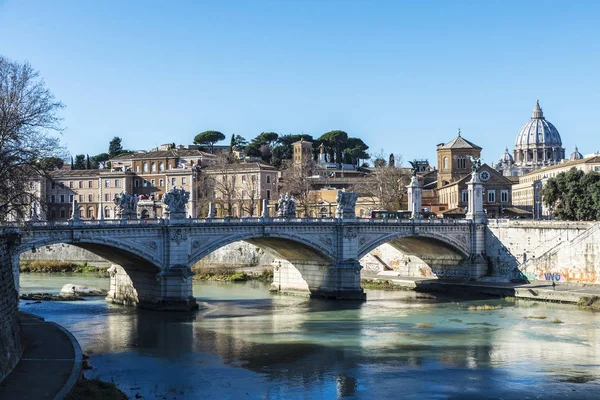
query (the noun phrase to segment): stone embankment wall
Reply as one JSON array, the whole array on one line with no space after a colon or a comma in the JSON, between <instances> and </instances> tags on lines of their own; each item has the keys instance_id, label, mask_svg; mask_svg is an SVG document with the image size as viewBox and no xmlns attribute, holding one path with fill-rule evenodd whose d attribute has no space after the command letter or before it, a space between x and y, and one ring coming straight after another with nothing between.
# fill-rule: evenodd
<instances>
[{"instance_id":1,"label":"stone embankment wall","mask_svg":"<svg viewBox=\"0 0 600 400\"><path fill-rule=\"evenodd\" d=\"M510 279L519 278L525 278L531 281L535 280L583 283L599 283L600 265L595 261L600 261L600 234L596 223L590 222L531 221L489 221L486 239L487 256L495 275L505 276Z\"/></svg>"},{"instance_id":2,"label":"stone embankment wall","mask_svg":"<svg viewBox=\"0 0 600 400\"><path fill-rule=\"evenodd\" d=\"M238 241L223 247L205 257L193 266L196 268L214 268L229 267L242 269L251 267L267 269L272 268L274 257L260 249L246 242ZM56 244L36 249L36 252L29 251L21 255L21 260L53 260L80 263L86 262L90 265L104 266L108 267L112 264L107 260L82 248L66 244Z\"/></svg>"},{"instance_id":3,"label":"stone embankment wall","mask_svg":"<svg viewBox=\"0 0 600 400\"><path fill-rule=\"evenodd\" d=\"M19 323L18 304L18 293L15 286L15 280L13 274L13 263L16 257L13 257L9 248L10 235L3 235L0 231L0 381L2 381L12 370L18 362L22 354L23 349L21 339L21 332Z\"/></svg>"},{"instance_id":4,"label":"stone embankment wall","mask_svg":"<svg viewBox=\"0 0 600 400\"><path fill-rule=\"evenodd\" d=\"M42 247L35 250L35 252L31 251L26 252L21 255L21 261L46 260L63 261L77 263L83 263L87 262L90 265L108 267L112 264L107 260L87 250L74 246L66 244L56 244Z\"/></svg>"}]
</instances>

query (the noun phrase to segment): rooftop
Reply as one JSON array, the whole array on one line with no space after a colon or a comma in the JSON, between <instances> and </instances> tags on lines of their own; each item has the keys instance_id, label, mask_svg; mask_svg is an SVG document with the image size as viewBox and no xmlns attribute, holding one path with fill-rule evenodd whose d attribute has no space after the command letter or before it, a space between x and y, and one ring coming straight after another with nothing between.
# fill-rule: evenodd
<instances>
[{"instance_id":1,"label":"rooftop","mask_svg":"<svg viewBox=\"0 0 600 400\"><path fill-rule=\"evenodd\" d=\"M447 143L442 145L438 145L438 150L447 149L482 149L481 147L461 137L461 133L459 128L457 137Z\"/></svg>"}]
</instances>

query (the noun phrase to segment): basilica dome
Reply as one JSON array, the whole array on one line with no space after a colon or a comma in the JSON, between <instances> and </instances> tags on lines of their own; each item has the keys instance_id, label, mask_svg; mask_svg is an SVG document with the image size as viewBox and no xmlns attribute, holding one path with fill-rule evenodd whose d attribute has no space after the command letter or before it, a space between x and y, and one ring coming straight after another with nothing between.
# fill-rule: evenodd
<instances>
[{"instance_id":1,"label":"basilica dome","mask_svg":"<svg viewBox=\"0 0 600 400\"><path fill-rule=\"evenodd\" d=\"M559 133L555 126L549 122L544 118L543 113L538 100L534 108L532 117L520 130L516 140L515 146L517 149L524 148L537 147L541 145L549 148L552 147L562 147L562 141Z\"/></svg>"},{"instance_id":2,"label":"basilica dome","mask_svg":"<svg viewBox=\"0 0 600 400\"><path fill-rule=\"evenodd\" d=\"M569 160L572 161L583 159L583 155L579 152L577 147L576 145L574 152L570 154Z\"/></svg>"}]
</instances>

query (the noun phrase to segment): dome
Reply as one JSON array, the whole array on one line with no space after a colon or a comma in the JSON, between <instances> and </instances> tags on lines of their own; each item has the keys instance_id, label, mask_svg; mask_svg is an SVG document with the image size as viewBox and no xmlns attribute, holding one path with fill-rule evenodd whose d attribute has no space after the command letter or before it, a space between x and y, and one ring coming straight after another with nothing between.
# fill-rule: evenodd
<instances>
[{"instance_id":1,"label":"dome","mask_svg":"<svg viewBox=\"0 0 600 400\"><path fill-rule=\"evenodd\" d=\"M572 161L583 159L583 155L579 152L577 147L576 145L574 152L570 154L569 160Z\"/></svg>"},{"instance_id":2,"label":"dome","mask_svg":"<svg viewBox=\"0 0 600 400\"><path fill-rule=\"evenodd\" d=\"M510 154L508 148L505 148L505 152L502 156L499 161L501 163L505 163L510 164L514 162L513 156Z\"/></svg>"},{"instance_id":3,"label":"dome","mask_svg":"<svg viewBox=\"0 0 600 400\"><path fill-rule=\"evenodd\" d=\"M544 145L547 147L561 147L562 143L560 135L555 126L543 118L543 113L538 100L534 108L532 118L521 129L517 137L515 144L516 148L526 148L532 146Z\"/></svg>"}]
</instances>

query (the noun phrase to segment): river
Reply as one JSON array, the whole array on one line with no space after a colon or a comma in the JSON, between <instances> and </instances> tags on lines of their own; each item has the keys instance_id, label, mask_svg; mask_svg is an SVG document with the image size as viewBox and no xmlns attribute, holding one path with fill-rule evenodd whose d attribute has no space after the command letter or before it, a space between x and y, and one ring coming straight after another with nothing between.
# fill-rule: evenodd
<instances>
[{"instance_id":1,"label":"river","mask_svg":"<svg viewBox=\"0 0 600 400\"><path fill-rule=\"evenodd\" d=\"M108 304L101 297L75 302L21 302L21 309L59 323L71 331L78 340L92 367L84 376L114 382L132 399L137 393L147 399L379 399L393 398L414 399L598 399L600 395L600 313L581 310L574 306L517 300L489 299L471 300L411 292L370 290L365 303L328 301L269 294L267 285L260 283L229 283L195 282L194 293L201 306L196 313L155 312ZM108 288L108 279L82 275L21 274L22 292L58 292L64 283L73 283ZM503 307L496 310L474 311L467 308L484 304Z\"/></svg>"}]
</instances>

